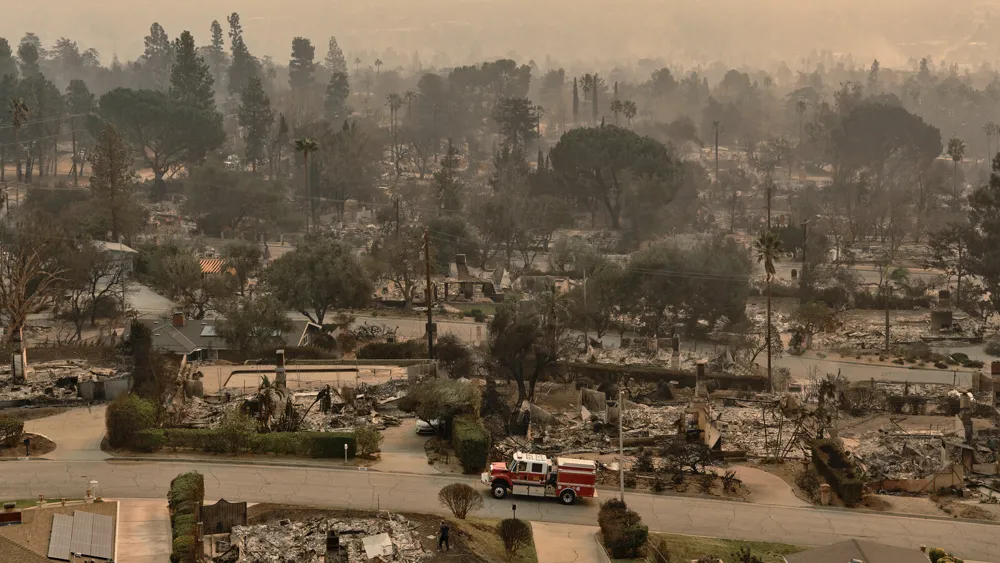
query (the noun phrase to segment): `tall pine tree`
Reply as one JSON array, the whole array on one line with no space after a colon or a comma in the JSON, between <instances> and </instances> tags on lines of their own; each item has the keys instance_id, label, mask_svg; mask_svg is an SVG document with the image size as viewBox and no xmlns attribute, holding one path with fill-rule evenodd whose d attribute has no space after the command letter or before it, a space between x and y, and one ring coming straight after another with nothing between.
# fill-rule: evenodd
<instances>
[{"instance_id":1,"label":"tall pine tree","mask_svg":"<svg viewBox=\"0 0 1000 563\"><path fill-rule=\"evenodd\" d=\"M264 164L266 160L265 150L267 145L270 129L274 120L274 113L268 97L264 91L262 83L258 77L254 76L249 79L246 86L241 94L241 101L238 111L238 118L240 126L244 128L246 146L245 151L246 161L251 165L251 169L256 173L258 165Z\"/></svg>"},{"instance_id":2,"label":"tall pine tree","mask_svg":"<svg viewBox=\"0 0 1000 563\"><path fill-rule=\"evenodd\" d=\"M210 28L211 36L211 43L203 49L203 56L208 66L216 85L222 85L224 82L225 72L227 68L227 55L225 51L225 46L223 30L220 24L217 20L213 20Z\"/></svg>"},{"instance_id":3,"label":"tall pine tree","mask_svg":"<svg viewBox=\"0 0 1000 563\"><path fill-rule=\"evenodd\" d=\"M328 45L328 51L325 60L325 66L330 73L341 73L348 74L348 69L346 59L335 37L331 35Z\"/></svg>"},{"instance_id":4,"label":"tall pine tree","mask_svg":"<svg viewBox=\"0 0 1000 563\"><path fill-rule=\"evenodd\" d=\"M575 76L573 81L572 96L572 109L573 119L574 123L577 123L579 115L580 100L579 96L577 79Z\"/></svg>"},{"instance_id":5,"label":"tall pine tree","mask_svg":"<svg viewBox=\"0 0 1000 563\"><path fill-rule=\"evenodd\" d=\"M213 87L214 82L208 66L196 49L194 38L189 31L185 31L175 40L174 48L176 59L171 72L171 83L169 93L170 97L183 103L198 107L208 111L216 110Z\"/></svg>"},{"instance_id":6,"label":"tall pine tree","mask_svg":"<svg viewBox=\"0 0 1000 563\"><path fill-rule=\"evenodd\" d=\"M301 37L295 37L292 42L292 49L288 72L289 72L289 86L294 93L306 92L314 86L314 79L315 65L314 61L315 53L315 48L309 39Z\"/></svg>"},{"instance_id":7,"label":"tall pine tree","mask_svg":"<svg viewBox=\"0 0 1000 563\"><path fill-rule=\"evenodd\" d=\"M18 71L16 62L14 58L12 49L8 41L4 38L0 37L0 78L11 75L16 77Z\"/></svg>"},{"instance_id":8,"label":"tall pine tree","mask_svg":"<svg viewBox=\"0 0 1000 563\"><path fill-rule=\"evenodd\" d=\"M326 90L325 109L326 117L328 121L335 123L347 117L349 112L347 102L350 92L348 74L336 71L332 76Z\"/></svg>"},{"instance_id":9,"label":"tall pine tree","mask_svg":"<svg viewBox=\"0 0 1000 563\"><path fill-rule=\"evenodd\" d=\"M599 114L598 93L600 82L596 73L593 77L592 96L592 116L594 121L596 122Z\"/></svg>"},{"instance_id":10,"label":"tall pine tree","mask_svg":"<svg viewBox=\"0 0 1000 563\"><path fill-rule=\"evenodd\" d=\"M141 58L142 67L147 81L146 87L157 90L164 91L168 89L171 76L171 67L173 60L173 47L165 30L159 23L154 22L151 26L149 34L144 39L144 52Z\"/></svg>"},{"instance_id":11,"label":"tall pine tree","mask_svg":"<svg viewBox=\"0 0 1000 563\"><path fill-rule=\"evenodd\" d=\"M230 28L229 34L232 59L228 76L228 88L231 95L236 96L242 92L251 77L259 77L259 63L250 53L245 43L239 14L235 12L227 18Z\"/></svg>"},{"instance_id":12,"label":"tall pine tree","mask_svg":"<svg viewBox=\"0 0 1000 563\"><path fill-rule=\"evenodd\" d=\"M118 132L114 125L109 123L103 129L97 142L92 160L92 175L90 179L90 190L98 203L97 208L108 214L112 241L118 241L122 231L123 223L129 219L125 213L131 209L135 186L135 176L133 168L132 148L122 134Z\"/></svg>"}]
</instances>

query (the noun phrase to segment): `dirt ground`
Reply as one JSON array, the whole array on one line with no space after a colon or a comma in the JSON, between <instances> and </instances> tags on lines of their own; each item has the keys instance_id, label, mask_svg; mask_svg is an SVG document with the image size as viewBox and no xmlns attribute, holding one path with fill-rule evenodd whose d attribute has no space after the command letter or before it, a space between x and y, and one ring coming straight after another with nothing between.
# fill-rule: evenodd
<instances>
[{"instance_id":1,"label":"dirt ground","mask_svg":"<svg viewBox=\"0 0 1000 563\"><path fill-rule=\"evenodd\" d=\"M448 519L450 530L450 552L437 552L437 540L441 521L440 517L423 514L405 514L403 515L418 527L423 548L431 554L429 558L422 560L432 563L451 563L458 561L473 563L494 563L502 550L493 530L495 522L471 518L464 521ZM331 510L279 504L258 504L248 507L248 524L260 524L285 519L294 521L326 517L373 517L377 515L369 511ZM538 563L533 547L516 559L514 563Z\"/></svg>"},{"instance_id":2,"label":"dirt ground","mask_svg":"<svg viewBox=\"0 0 1000 563\"><path fill-rule=\"evenodd\" d=\"M875 416L863 417L854 417L842 418L837 425L841 436L858 436L867 432L885 428L892 427L891 418L905 431L950 431L955 429L955 418L947 416L919 415L900 415L880 414ZM974 430L988 429L993 427L992 420L977 418L973 420Z\"/></svg>"},{"instance_id":3,"label":"dirt ground","mask_svg":"<svg viewBox=\"0 0 1000 563\"><path fill-rule=\"evenodd\" d=\"M56 449L56 444L45 437L29 433L25 433L23 437L30 438L29 455L33 457L42 456L51 452ZM17 458L25 456L25 450L23 444L18 444L17 446L9 448L0 447L0 459L7 458Z\"/></svg>"}]
</instances>

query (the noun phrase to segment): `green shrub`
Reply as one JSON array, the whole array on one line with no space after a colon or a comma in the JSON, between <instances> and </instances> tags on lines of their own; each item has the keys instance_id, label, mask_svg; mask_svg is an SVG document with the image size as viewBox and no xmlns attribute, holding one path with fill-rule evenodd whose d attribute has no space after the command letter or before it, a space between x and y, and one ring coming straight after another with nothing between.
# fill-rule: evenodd
<instances>
[{"instance_id":1,"label":"green shrub","mask_svg":"<svg viewBox=\"0 0 1000 563\"><path fill-rule=\"evenodd\" d=\"M482 323L486 322L487 318L485 313L481 309L475 308L470 311L469 314L473 319L476 323Z\"/></svg>"},{"instance_id":2,"label":"green shrub","mask_svg":"<svg viewBox=\"0 0 1000 563\"><path fill-rule=\"evenodd\" d=\"M648 527L642 524L640 516L634 511L629 509L625 503L617 499L610 499L601 505L598 520L605 546L611 553L612 557L617 559L638 557L648 539Z\"/></svg>"},{"instance_id":3,"label":"green shrub","mask_svg":"<svg viewBox=\"0 0 1000 563\"><path fill-rule=\"evenodd\" d=\"M968 368L979 369L984 367L984 362L979 360L968 360L963 363L963 367Z\"/></svg>"},{"instance_id":4,"label":"green shrub","mask_svg":"<svg viewBox=\"0 0 1000 563\"><path fill-rule=\"evenodd\" d=\"M24 421L5 415L0 417L0 446L7 447L15 447L21 444L23 432Z\"/></svg>"},{"instance_id":5,"label":"green shrub","mask_svg":"<svg viewBox=\"0 0 1000 563\"><path fill-rule=\"evenodd\" d=\"M953 353L949 358L958 364L963 364L969 361L968 355L963 353Z\"/></svg>"},{"instance_id":6,"label":"green shrub","mask_svg":"<svg viewBox=\"0 0 1000 563\"><path fill-rule=\"evenodd\" d=\"M171 514L172 543L171 562L182 563L192 563L196 562L195 551L197 535L197 524L201 506L204 500L204 476L196 472L190 472L179 475L171 481L170 489L168 493L168 504Z\"/></svg>"},{"instance_id":7,"label":"green shrub","mask_svg":"<svg viewBox=\"0 0 1000 563\"><path fill-rule=\"evenodd\" d=\"M984 348L984 352L989 355L996 357L1000 357L1000 339L991 339L985 344Z\"/></svg>"},{"instance_id":8,"label":"green shrub","mask_svg":"<svg viewBox=\"0 0 1000 563\"><path fill-rule=\"evenodd\" d=\"M166 432L162 429L147 429L136 432L133 437L131 448L136 451L149 453L158 451L164 447L167 443Z\"/></svg>"},{"instance_id":9,"label":"green shrub","mask_svg":"<svg viewBox=\"0 0 1000 563\"><path fill-rule=\"evenodd\" d=\"M404 342L375 342L367 344L358 350L356 356L359 359L421 359L427 357L427 351L426 342L417 339Z\"/></svg>"},{"instance_id":10,"label":"green shrub","mask_svg":"<svg viewBox=\"0 0 1000 563\"><path fill-rule=\"evenodd\" d=\"M354 436L360 457L370 457L380 451L380 445L384 439L382 435L376 428L369 426L359 426L354 431Z\"/></svg>"},{"instance_id":11,"label":"green shrub","mask_svg":"<svg viewBox=\"0 0 1000 563\"><path fill-rule=\"evenodd\" d=\"M473 415L466 415L455 418L452 427L452 445L466 474L479 472L486 466L490 443L490 435L479 420Z\"/></svg>"},{"instance_id":12,"label":"green shrub","mask_svg":"<svg viewBox=\"0 0 1000 563\"><path fill-rule=\"evenodd\" d=\"M154 427L156 419L156 408L154 403L132 394L127 394L118 398L108 406L106 413L106 426L108 442L113 448L126 448L131 446L136 433Z\"/></svg>"},{"instance_id":13,"label":"green shrub","mask_svg":"<svg viewBox=\"0 0 1000 563\"><path fill-rule=\"evenodd\" d=\"M279 432L263 434L248 434L242 424L237 421L230 428L208 429L185 429L177 428L164 430L165 441L161 447L202 451L210 453L267 453L279 455L291 455L316 458L342 458L344 454L344 445L348 444L348 457L353 458L356 454L357 444L354 433L313 432Z\"/></svg>"},{"instance_id":14,"label":"green shrub","mask_svg":"<svg viewBox=\"0 0 1000 563\"><path fill-rule=\"evenodd\" d=\"M171 563L192 563L196 560L194 555L195 541L195 536L185 535L174 539L172 545L172 552L170 556Z\"/></svg>"},{"instance_id":15,"label":"green shrub","mask_svg":"<svg viewBox=\"0 0 1000 563\"><path fill-rule=\"evenodd\" d=\"M257 431L257 424L255 420L238 410L227 412L223 418L220 425L215 431L214 436L222 442L213 445L233 454L245 453L254 451L256 447Z\"/></svg>"},{"instance_id":16,"label":"green shrub","mask_svg":"<svg viewBox=\"0 0 1000 563\"><path fill-rule=\"evenodd\" d=\"M832 440L817 440L812 446L812 458L817 471L823 476L846 504L853 505L861 501L863 492L863 482L850 462L838 443Z\"/></svg>"}]
</instances>

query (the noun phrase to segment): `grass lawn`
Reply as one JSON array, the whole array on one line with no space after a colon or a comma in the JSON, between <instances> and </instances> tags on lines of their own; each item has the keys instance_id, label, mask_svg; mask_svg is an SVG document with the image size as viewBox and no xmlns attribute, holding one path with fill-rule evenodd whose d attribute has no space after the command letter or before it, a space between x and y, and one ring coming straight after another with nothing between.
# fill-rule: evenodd
<instances>
[{"instance_id":1,"label":"grass lawn","mask_svg":"<svg viewBox=\"0 0 1000 563\"><path fill-rule=\"evenodd\" d=\"M466 548L485 561L506 561L504 548L496 532L496 527L500 520L495 519L469 518L465 520L451 519L452 525L460 531ZM533 544L523 549L514 559L514 563L538 563L537 554ZM457 534L452 536L453 540Z\"/></svg>"},{"instance_id":2,"label":"grass lawn","mask_svg":"<svg viewBox=\"0 0 1000 563\"><path fill-rule=\"evenodd\" d=\"M651 534L649 543L658 548L660 538L666 540L668 545L669 557L671 561L686 561L695 560L707 555L711 555L721 558L725 561L731 561L735 552L742 547L750 549L751 553L759 557L766 563L783 563L783 555L791 554L806 550L806 548L787 544L764 542L743 541L668 534ZM633 563L644 562L644 559L614 559L615 563Z\"/></svg>"}]
</instances>

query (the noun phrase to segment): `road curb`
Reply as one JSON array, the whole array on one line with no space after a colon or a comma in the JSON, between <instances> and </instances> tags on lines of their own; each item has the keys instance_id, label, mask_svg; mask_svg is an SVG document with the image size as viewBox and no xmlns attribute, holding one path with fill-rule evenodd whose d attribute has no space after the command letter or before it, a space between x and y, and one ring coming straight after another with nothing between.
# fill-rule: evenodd
<instances>
[{"instance_id":1,"label":"road curb","mask_svg":"<svg viewBox=\"0 0 1000 563\"><path fill-rule=\"evenodd\" d=\"M882 511L872 510L863 508L859 509L843 507L829 506L815 506L805 508L812 508L818 510L827 510L836 512L855 513L862 513L870 515L915 518L940 521L974 523L993 526L1000 526L1000 522L989 520L962 518L932 515L909 513Z\"/></svg>"}]
</instances>

